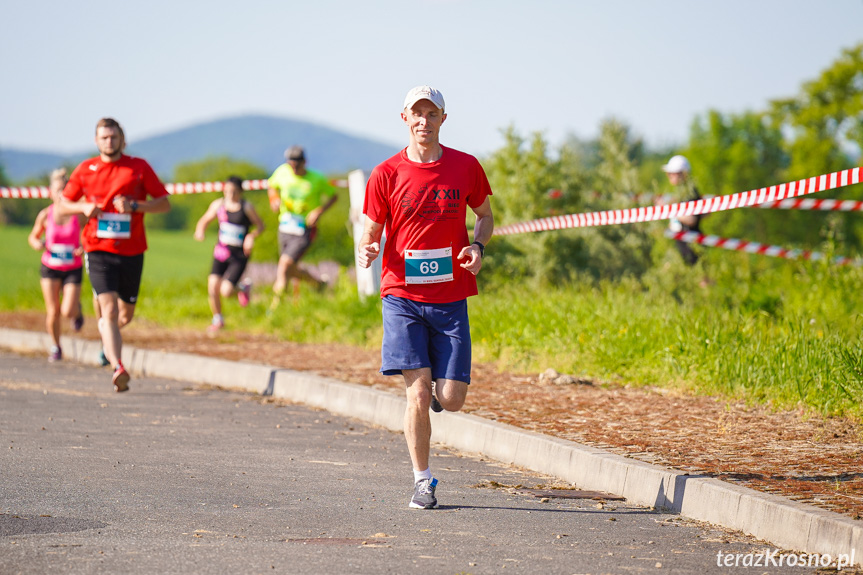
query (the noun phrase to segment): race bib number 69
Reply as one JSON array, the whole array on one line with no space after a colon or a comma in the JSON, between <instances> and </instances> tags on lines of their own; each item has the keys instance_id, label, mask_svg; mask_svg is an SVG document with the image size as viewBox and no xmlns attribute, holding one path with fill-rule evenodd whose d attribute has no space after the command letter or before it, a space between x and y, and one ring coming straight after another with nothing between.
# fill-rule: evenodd
<instances>
[{"instance_id":1,"label":"race bib number 69","mask_svg":"<svg viewBox=\"0 0 863 575\"><path fill-rule=\"evenodd\" d=\"M404 251L405 269L405 284L423 284L449 282L453 280L452 247L424 250L417 250L409 249Z\"/></svg>"}]
</instances>

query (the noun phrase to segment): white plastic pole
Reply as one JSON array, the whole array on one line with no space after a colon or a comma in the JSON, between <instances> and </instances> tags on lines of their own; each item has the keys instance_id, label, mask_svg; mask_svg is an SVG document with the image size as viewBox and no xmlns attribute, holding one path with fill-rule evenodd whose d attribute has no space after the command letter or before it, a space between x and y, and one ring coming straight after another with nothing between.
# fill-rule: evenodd
<instances>
[{"instance_id":1,"label":"white plastic pole","mask_svg":"<svg viewBox=\"0 0 863 575\"><path fill-rule=\"evenodd\" d=\"M381 265L381 257L377 258L368 269L360 267L358 261L358 249L364 228L365 218L363 211L366 183L366 176L362 170L354 170L348 174L348 182L350 201L350 216L354 242L355 264L358 294L362 298L380 294L380 283L382 270ZM381 238L381 253L383 253L385 238Z\"/></svg>"}]
</instances>

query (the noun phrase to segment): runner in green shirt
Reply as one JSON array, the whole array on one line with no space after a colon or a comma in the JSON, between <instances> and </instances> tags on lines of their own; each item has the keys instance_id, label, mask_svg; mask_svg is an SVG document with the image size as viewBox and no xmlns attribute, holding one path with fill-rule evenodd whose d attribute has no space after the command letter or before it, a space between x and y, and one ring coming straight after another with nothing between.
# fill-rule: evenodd
<instances>
[{"instance_id":1,"label":"runner in green shirt","mask_svg":"<svg viewBox=\"0 0 863 575\"><path fill-rule=\"evenodd\" d=\"M305 280L319 287L324 286L325 282L318 280L297 265L316 235L317 222L321 215L337 201L338 197L333 186L329 183L328 179L318 172L306 168L305 150L299 146L293 146L285 152L286 163L279 166L268 180L268 193L271 209L279 214L278 234L280 253L276 278L273 288L275 295L271 308L277 307L285 291L289 279Z\"/></svg>"}]
</instances>

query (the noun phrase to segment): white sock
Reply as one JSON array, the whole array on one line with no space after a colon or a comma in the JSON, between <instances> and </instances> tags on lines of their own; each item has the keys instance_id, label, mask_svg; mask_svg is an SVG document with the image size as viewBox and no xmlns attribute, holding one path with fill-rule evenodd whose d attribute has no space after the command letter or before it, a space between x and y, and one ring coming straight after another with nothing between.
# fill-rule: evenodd
<instances>
[{"instance_id":1,"label":"white sock","mask_svg":"<svg viewBox=\"0 0 863 575\"><path fill-rule=\"evenodd\" d=\"M212 323L214 324L223 323L223 316L220 314L214 314L213 317Z\"/></svg>"},{"instance_id":2,"label":"white sock","mask_svg":"<svg viewBox=\"0 0 863 575\"><path fill-rule=\"evenodd\" d=\"M426 470L422 471L413 470L414 477L415 483L425 479L430 481L433 477L429 466Z\"/></svg>"}]
</instances>

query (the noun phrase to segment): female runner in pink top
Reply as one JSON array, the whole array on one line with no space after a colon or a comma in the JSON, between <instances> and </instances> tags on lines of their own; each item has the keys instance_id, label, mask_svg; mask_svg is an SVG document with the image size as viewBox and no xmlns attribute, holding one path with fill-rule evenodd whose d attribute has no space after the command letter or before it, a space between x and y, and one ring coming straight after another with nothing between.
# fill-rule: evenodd
<instances>
[{"instance_id":1,"label":"female runner in pink top","mask_svg":"<svg viewBox=\"0 0 863 575\"><path fill-rule=\"evenodd\" d=\"M39 212L28 240L31 247L38 251L42 251L40 281L46 308L46 328L53 341L49 356L49 361L58 361L62 359L62 351L60 345L60 316L72 319L73 330L80 331L84 321L80 301L82 274L81 222L78 216L55 216L55 206L59 199L66 182L66 169L59 169L52 172L50 186L53 203Z\"/></svg>"}]
</instances>

